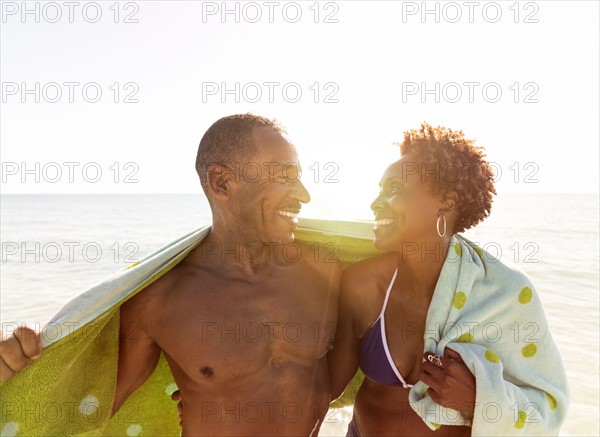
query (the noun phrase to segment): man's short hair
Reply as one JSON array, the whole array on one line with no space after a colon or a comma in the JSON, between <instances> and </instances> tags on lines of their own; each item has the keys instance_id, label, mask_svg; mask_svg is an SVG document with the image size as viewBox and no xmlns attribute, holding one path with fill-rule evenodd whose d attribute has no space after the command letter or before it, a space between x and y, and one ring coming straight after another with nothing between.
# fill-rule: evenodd
<instances>
[{"instance_id":1,"label":"man's short hair","mask_svg":"<svg viewBox=\"0 0 600 437\"><path fill-rule=\"evenodd\" d=\"M277 121L251 114L236 114L218 119L205 133L200 142L196 160L196 168L204 192L208 195L208 169L210 165L221 164L234 168L236 163L245 163L255 154L256 150L252 135L255 128L268 127L281 134L286 134L285 130Z\"/></svg>"}]
</instances>

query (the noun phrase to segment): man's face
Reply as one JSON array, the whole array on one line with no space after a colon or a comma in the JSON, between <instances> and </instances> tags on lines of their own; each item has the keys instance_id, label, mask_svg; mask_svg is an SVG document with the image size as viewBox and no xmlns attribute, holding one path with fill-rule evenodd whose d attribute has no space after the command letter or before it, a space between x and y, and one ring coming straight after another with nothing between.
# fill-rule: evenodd
<instances>
[{"instance_id":1,"label":"man's face","mask_svg":"<svg viewBox=\"0 0 600 437\"><path fill-rule=\"evenodd\" d=\"M235 171L239 176L239 183L232 199L235 216L239 217L238 225L246 234L248 240L257 240L264 243L287 243L293 241L297 220L296 216L300 212L301 204L309 202L310 198L309 193L299 180L300 170L298 159L295 149L285 138L271 128L256 128L252 134L257 151L247 162L241 162Z\"/></svg>"}]
</instances>

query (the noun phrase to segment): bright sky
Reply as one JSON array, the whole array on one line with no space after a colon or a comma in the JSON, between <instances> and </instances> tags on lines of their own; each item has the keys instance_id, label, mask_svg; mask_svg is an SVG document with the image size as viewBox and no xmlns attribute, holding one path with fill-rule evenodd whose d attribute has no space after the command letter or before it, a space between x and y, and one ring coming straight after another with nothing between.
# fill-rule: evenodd
<instances>
[{"instance_id":1,"label":"bright sky","mask_svg":"<svg viewBox=\"0 0 600 437\"><path fill-rule=\"evenodd\" d=\"M384 167L399 156L392 142L402 139L402 132L425 121L462 130L484 147L499 173L498 192L599 192L599 3L595 1L477 2L378 2L368 1L316 2L143 2L11 2L2 2L1 57L2 104L1 111L2 193L200 193L194 164L197 145L204 131L220 116L247 111L279 119L287 128L304 164L304 181L318 206L352 202L371 202Z\"/></svg>"}]
</instances>

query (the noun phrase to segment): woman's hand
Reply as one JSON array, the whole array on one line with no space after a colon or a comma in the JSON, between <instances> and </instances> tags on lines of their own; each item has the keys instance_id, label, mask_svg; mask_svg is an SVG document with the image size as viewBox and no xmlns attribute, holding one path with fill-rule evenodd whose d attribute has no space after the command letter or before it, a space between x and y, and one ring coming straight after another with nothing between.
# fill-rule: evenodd
<instances>
[{"instance_id":1,"label":"woman's hand","mask_svg":"<svg viewBox=\"0 0 600 437\"><path fill-rule=\"evenodd\" d=\"M424 355L425 360L419 377L423 382L429 386L428 393L432 400L444 407L451 408L465 413L471 417L473 416L476 396L476 379L457 352L446 347L444 353L444 357L440 357L427 351Z\"/></svg>"}]
</instances>

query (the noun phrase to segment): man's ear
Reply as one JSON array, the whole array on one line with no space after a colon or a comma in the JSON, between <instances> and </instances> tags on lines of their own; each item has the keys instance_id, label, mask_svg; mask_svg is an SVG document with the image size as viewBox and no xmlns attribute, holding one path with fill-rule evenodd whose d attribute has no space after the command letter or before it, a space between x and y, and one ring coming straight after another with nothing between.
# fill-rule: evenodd
<instances>
[{"instance_id":1,"label":"man's ear","mask_svg":"<svg viewBox=\"0 0 600 437\"><path fill-rule=\"evenodd\" d=\"M231 192L231 184L234 179L234 172L225 166L220 164L211 164L207 170L207 179L209 192L215 197L223 199L229 197Z\"/></svg>"}]
</instances>

